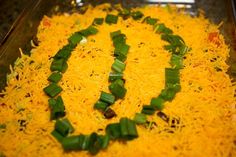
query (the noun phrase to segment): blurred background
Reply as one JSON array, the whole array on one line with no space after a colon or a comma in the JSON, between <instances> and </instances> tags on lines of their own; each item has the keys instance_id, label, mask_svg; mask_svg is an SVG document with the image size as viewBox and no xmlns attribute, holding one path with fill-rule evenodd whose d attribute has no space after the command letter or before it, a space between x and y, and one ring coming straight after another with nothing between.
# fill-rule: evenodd
<instances>
[{"instance_id":1,"label":"blurred background","mask_svg":"<svg viewBox=\"0 0 236 157\"><path fill-rule=\"evenodd\" d=\"M87 6L88 3L94 5L106 2L110 2L114 4L119 3L126 7L132 7L139 6L145 4L158 4L165 5L170 3L178 5L178 7L184 7L188 13L192 16L197 16L199 12L205 12L205 16L212 22L216 24L223 22L223 24L220 29L230 47L230 55L229 64L232 65L230 70L232 75L235 75L235 81L236 79L236 17L236 0L0 0L0 90L4 88L6 84L6 76L9 71L9 65L12 65L15 61L20 55L19 48L21 48L25 54L29 55L32 48L31 41L36 38L37 28L41 20L44 15L51 16L54 14L60 14L65 12L69 13L78 12L83 12L83 6Z\"/></svg>"},{"instance_id":2,"label":"blurred background","mask_svg":"<svg viewBox=\"0 0 236 157\"><path fill-rule=\"evenodd\" d=\"M15 20L19 17L20 13L26 8L28 3L32 0L0 0L0 44L4 37L10 29ZM200 8L207 12L209 12L208 16L214 16L215 18L215 15L220 16L219 19L223 19L221 18L225 16L226 11L225 8L227 7L217 7L220 6L225 6L225 0L148 0L153 3L158 2L166 2L166 3L170 2L191 4L195 2L195 5L200 6ZM61 0L65 2L62 3L73 3L71 2L75 0ZM81 0L76 0L77 3L82 3ZM216 20L215 22L220 22ZM36 1L38 0L33 0Z\"/></svg>"}]
</instances>

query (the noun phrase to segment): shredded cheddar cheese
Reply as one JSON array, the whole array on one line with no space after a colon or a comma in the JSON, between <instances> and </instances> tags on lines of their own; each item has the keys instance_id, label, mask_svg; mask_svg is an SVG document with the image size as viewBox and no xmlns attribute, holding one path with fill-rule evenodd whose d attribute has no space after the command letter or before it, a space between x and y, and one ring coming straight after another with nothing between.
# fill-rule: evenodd
<instances>
[{"instance_id":1,"label":"shredded cheddar cheese","mask_svg":"<svg viewBox=\"0 0 236 157\"><path fill-rule=\"evenodd\" d=\"M173 101L165 103L164 111L171 119L168 124L156 115L149 116L148 120L157 124L150 127L138 126L139 138L125 143L121 141L112 142L107 149L100 152L96 156L118 157L122 156L147 157L231 157L236 156L236 148L235 87L227 73L228 66L225 62L229 56L229 48L225 43L224 38L220 33L217 25L212 24L201 15L193 18L173 8L171 12L163 8L155 6L148 6L137 9L143 12L145 16L155 17L182 37L191 49L184 60L184 68L181 72L181 90L175 97ZM164 50L165 41L161 40L160 35L153 32L152 26L144 24L131 18L124 20L120 18L116 25L104 24L98 27L99 31L96 35L88 37L87 41L77 46L68 61L68 69L59 84L63 88L62 95L65 104L67 117L75 128L74 134L89 134L94 131L103 134L106 124L117 122L120 118L125 116L132 119L136 112L140 112L143 105L150 103L150 99L159 95L165 84L165 68L170 67L169 61L171 54ZM60 144L51 135L55 122L50 120L50 110L48 104L48 98L42 89L48 85L47 78L50 74L51 57L55 55L57 51L65 45L69 36L74 32L88 27L96 17L105 17L107 13L104 9L108 5L101 5L94 8L90 7L84 15L75 13L71 15L56 15L52 17L44 17L38 29L39 46L32 49L31 56L22 55L11 68L11 72L8 76L8 83L0 98L0 124L6 124L6 129L0 129L0 154L11 157L25 157L29 156L54 157L91 156L88 152L82 151L64 152ZM94 103L98 100L101 91L108 91L108 76L114 59L113 54L114 49L110 37L110 32L121 30L127 37L127 43L130 47L124 74L125 84L127 91L125 98L117 100L112 107L118 116L110 120L105 119L98 111L93 109ZM171 123L174 119L179 119L174 128Z\"/></svg>"}]
</instances>

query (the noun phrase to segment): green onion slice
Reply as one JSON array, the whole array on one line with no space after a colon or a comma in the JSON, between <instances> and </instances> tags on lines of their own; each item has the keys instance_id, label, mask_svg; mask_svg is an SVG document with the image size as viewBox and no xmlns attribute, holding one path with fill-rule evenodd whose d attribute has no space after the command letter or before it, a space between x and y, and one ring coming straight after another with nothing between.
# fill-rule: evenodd
<instances>
[{"instance_id":1,"label":"green onion slice","mask_svg":"<svg viewBox=\"0 0 236 157\"><path fill-rule=\"evenodd\" d=\"M173 68L178 69L182 69L183 67L183 57L175 54L172 54L171 58L170 63L171 64Z\"/></svg>"},{"instance_id":2,"label":"green onion slice","mask_svg":"<svg viewBox=\"0 0 236 157\"><path fill-rule=\"evenodd\" d=\"M122 79L123 77L123 73L111 72L109 75L109 81L114 81L118 79Z\"/></svg>"},{"instance_id":3,"label":"green onion slice","mask_svg":"<svg viewBox=\"0 0 236 157\"><path fill-rule=\"evenodd\" d=\"M119 73L123 72L125 68L125 64L121 61L117 59L115 59L115 61L112 65L112 70L116 71L114 72L119 72Z\"/></svg>"},{"instance_id":4,"label":"green onion slice","mask_svg":"<svg viewBox=\"0 0 236 157\"><path fill-rule=\"evenodd\" d=\"M64 150L83 150L83 145L85 140L85 136L83 135L75 135L77 136L72 136L63 138L63 140L61 141L62 147L63 145Z\"/></svg>"},{"instance_id":5,"label":"green onion slice","mask_svg":"<svg viewBox=\"0 0 236 157\"><path fill-rule=\"evenodd\" d=\"M118 44L117 44L115 48L115 52L114 50L115 54L121 54L119 53L126 55L127 55L128 51L130 47L129 45L122 43Z\"/></svg>"},{"instance_id":6,"label":"green onion slice","mask_svg":"<svg viewBox=\"0 0 236 157\"><path fill-rule=\"evenodd\" d=\"M109 87L110 92L117 98L124 98L125 95L127 90L125 89L123 85L123 81L118 79L118 80L115 81L110 84ZM122 81L122 84L118 82Z\"/></svg>"},{"instance_id":7,"label":"green onion slice","mask_svg":"<svg viewBox=\"0 0 236 157\"><path fill-rule=\"evenodd\" d=\"M90 135L85 135L84 138L82 145L82 150L88 150L89 141L90 139Z\"/></svg>"},{"instance_id":8,"label":"green onion slice","mask_svg":"<svg viewBox=\"0 0 236 157\"><path fill-rule=\"evenodd\" d=\"M138 137L138 135L135 122L134 121L127 118L121 118L120 121L120 127L121 133L121 137L127 140L131 140Z\"/></svg>"},{"instance_id":9,"label":"green onion slice","mask_svg":"<svg viewBox=\"0 0 236 157\"><path fill-rule=\"evenodd\" d=\"M58 132L55 130L54 129L51 133L51 134L57 141L62 142L62 141L64 137L65 136L63 136Z\"/></svg>"},{"instance_id":10,"label":"green onion slice","mask_svg":"<svg viewBox=\"0 0 236 157\"><path fill-rule=\"evenodd\" d=\"M167 27L166 28L165 24L161 23L162 24L158 24L154 26L154 32L158 33L171 34L173 33L173 31Z\"/></svg>"},{"instance_id":11,"label":"green onion slice","mask_svg":"<svg viewBox=\"0 0 236 157\"><path fill-rule=\"evenodd\" d=\"M48 78L48 81L52 82L57 83L61 80L62 76L62 74L58 72L56 72L52 73Z\"/></svg>"},{"instance_id":12,"label":"green onion slice","mask_svg":"<svg viewBox=\"0 0 236 157\"><path fill-rule=\"evenodd\" d=\"M126 44L122 43L121 44L117 44L114 51L114 55L120 59L122 61L126 60L127 54L129 50L130 46Z\"/></svg>"},{"instance_id":13,"label":"green onion slice","mask_svg":"<svg viewBox=\"0 0 236 157\"><path fill-rule=\"evenodd\" d=\"M104 92L102 91L100 96L100 100L109 104L113 104L115 101L115 96L109 93Z\"/></svg>"},{"instance_id":14,"label":"green onion slice","mask_svg":"<svg viewBox=\"0 0 236 157\"><path fill-rule=\"evenodd\" d=\"M131 13L131 15L134 20L138 20L142 18L144 15L142 12L138 11L135 11Z\"/></svg>"},{"instance_id":15,"label":"green onion slice","mask_svg":"<svg viewBox=\"0 0 236 157\"><path fill-rule=\"evenodd\" d=\"M66 136L70 133L74 132L74 128L73 127L67 118L61 120L57 120L55 126L55 130L61 134L61 135L65 137Z\"/></svg>"},{"instance_id":16,"label":"green onion slice","mask_svg":"<svg viewBox=\"0 0 236 157\"><path fill-rule=\"evenodd\" d=\"M121 34L121 30L116 30L118 31L111 32L110 35L110 36L112 40L115 36L117 36Z\"/></svg>"},{"instance_id":17,"label":"green onion slice","mask_svg":"<svg viewBox=\"0 0 236 157\"><path fill-rule=\"evenodd\" d=\"M145 124L147 120L147 118L145 114L141 113L136 113L134 119L135 123L140 124Z\"/></svg>"},{"instance_id":18,"label":"green onion slice","mask_svg":"<svg viewBox=\"0 0 236 157\"><path fill-rule=\"evenodd\" d=\"M146 16L142 22L145 22L150 25L155 25L157 23L158 19L154 18L152 18L149 16L147 16L147 18Z\"/></svg>"},{"instance_id":19,"label":"green onion slice","mask_svg":"<svg viewBox=\"0 0 236 157\"><path fill-rule=\"evenodd\" d=\"M142 110L141 113L149 115L151 115L155 113L155 108L153 106L149 105L144 105Z\"/></svg>"},{"instance_id":20,"label":"green onion slice","mask_svg":"<svg viewBox=\"0 0 236 157\"><path fill-rule=\"evenodd\" d=\"M108 103L104 102L99 100L99 101L96 102L94 106L94 108L102 111L105 111L109 105Z\"/></svg>"},{"instance_id":21,"label":"green onion slice","mask_svg":"<svg viewBox=\"0 0 236 157\"><path fill-rule=\"evenodd\" d=\"M111 39L113 40L113 44L115 47L119 45L120 44L125 44L126 42L126 35L124 34L120 34L115 36Z\"/></svg>"},{"instance_id":22,"label":"green onion slice","mask_svg":"<svg viewBox=\"0 0 236 157\"><path fill-rule=\"evenodd\" d=\"M56 118L64 117L65 115L65 108L63 100L61 96L58 96L57 99L52 99L54 98L49 99L48 101L51 111L51 120L58 119Z\"/></svg>"},{"instance_id":23,"label":"green onion slice","mask_svg":"<svg viewBox=\"0 0 236 157\"><path fill-rule=\"evenodd\" d=\"M61 59L68 60L68 59L71 55L71 51L67 50L64 50L62 49L58 51L58 52L54 57L54 58L59 59Z\"/></svg>"},{"instance_id":24,"label":"green onion slice","mask_svg":"<svg viewBox=\"0 0 236 157\"><path fill-rule=\"evenodd\" d=\"M0 124L0 129L6 129L6 124Z\"/></svg>"},{"instance_id":25,"label":"green onion slice","mask_svg":"<svg viewBox=\"0 0 236 157\"><path fill-rule=\"evenodd\" d=\"M68 66L68 64L67 64L65 59L54 59L51 64L50 69L52 71L58 71L63 73L67 70Z\"/></svg>"},{"instance_id":26,"label":"green onion slice","mask_svg":"<svg viewBox=\"0 0 236 157\"><path fill-rule=\"evenodd\" d=\"M71 55L72 50L70 49L66 46L65 46L61 49L60 49L54 57L56 59L61 59L68 60L68 59Z\"/></svg>"},{"instance_id":27,"label":"green onion slice","mask_svg":"<svg viewBox=\"0 0 236 157\"><path fill-rule=\"evenodd\" d=\"M94 25L102 25L104 20L104 18L95 18L93 22Z\"/></svg>"},{"instance_id":28,"label":"green onion slice","mask_svg":"<svg viewBox=\"0 0 236 157\"><path fill-rule=\"evenodd\" d=\"M167 68L165 70L165 80L166 78L165 83L167 87L167 84L179 84L180 82L180 71L179 69Z\"/></svg>"},{"instance_id":29,"label":"green onion slice","mask_svg":"<svg viewBox=\"0 0 236 157\"><path fill-rule=\"evenodd\" d=\"M105 17L105 22L108 24L116 24L118 20L118 16L110 14L107 14L106 19Z\"/></svg>"},{"instance_id":30,"label":"green onion slice","mask_svg":"<svg viewBox=\"0 0 236 157\"><path fill-rule=\"evenodd\" d=\"M79 31L79 33L86 37L91 36L89 35L94 35L98 33L98 29L93 26L90 26L87 28Z\"/></svg>"},{"instance_id":31,"label":"green onion slice","mask_svg":"<svg viewBox=\"0 0 236 157\"><path fill-rule=\"evenodd\" d=\"M162 34L161 37L162 40L166 41L172 45L173 46L178 47L176 46L181 46L185 44L184 40L178 35L166 34Z\"/></svg>"},{"instance_id":32,"label":"green onion slice","mask_svg":"<svg viewBox=\"0 0 236 157\"><path fill-rule=\"evenodd\" d=\"M46 87L43 89L46 94L51 97L54 97L59 94L62 90L62 88L55 83L52 83L50 84Z\"/></svg>"},{"instance_id":33,"label":"green onion slice","mask_svg":"<svg viewBox=\"0 0 236 157\"><path fill-rule=\"evenodd\" d=\"M176 94L176 90L172 88L166 88L162 90L160 95L162 99L163 98L164 100L171 101L172 101Z\"/></svg>"},{"instance_id":34,"label":"green onion slice","mask_svg":"<svg viewBox=\"0 0 236 157\"><path fill-rule=\"evenodd\" d=\"M72 34L70 38L68 39L69 43L71 43L73 45L77 45L82 39L82 35L78 32L74 32L76 33Z\"/></svg>"},{"instance_id":35,"label":"green onion slice","mask_svg":"<svg viewBox=\"0 0 236 157\"><path fill-rule=\"evenodd\" d=\"M124 80L120 79L118 79L113 82L115 83L123 87L124 87Z\"/></svg>"},{"instance_id":36,"label":"green onion slice","mask_svg":"<svg viewBox=\"0 0 236 157\"><path fill-rule=\"evenodd\" d=\"M106 127L106 134L108 134L110 138L114 140L115 139L116 139L120 138L121 134L120 125L120 123L111 123L113 124L108 124Z\"/></svg>"},{"instance_id":37,"label":"green onion slice","mask_svg":"<svg viewBox=\"0 0 236 157\"><path fill-rule=\"evenodd\" d=\"M124 9L120 11L118 15L120 16L125 20L129 17L131 13L129 9L125 8Z\"/></svg>"},{"instance_id":38,"label":"green onion slice","mask_svg":"<svg viewBox=\"0 0 236 157\"><path fill-rule=\"evenodd\" d=\"M151 105L152 106L157 110L162 110L164 107L164 102L165 102L162 97L158 96L160 97L154 98L152 98L150 106Z\"/></svg>"},{"instance_id":39,"label":"green onion slice","mask_svg":"<svg viewBox=\"0 0 236 157\"><path fill-rule=\"evenodd\" d=\"M103 141L97 133L92 133L90 136L89 142L88 145L88 151L93 155L97 154L100 150L101 148L102 150Z\"/></svg>"},{"instance_id":40,"label":"green onion slice","mask_svg":"<svg viewBox=\"0 0 236 157\"><path fill-rule=\"evenodd\" d=\"M101 134L100 138L102 139L102 149L103 149L107 148L109 143L110 139L109 135L105 134L107 135L103 135L103 137Z\"/></svg>"}]
</instances>

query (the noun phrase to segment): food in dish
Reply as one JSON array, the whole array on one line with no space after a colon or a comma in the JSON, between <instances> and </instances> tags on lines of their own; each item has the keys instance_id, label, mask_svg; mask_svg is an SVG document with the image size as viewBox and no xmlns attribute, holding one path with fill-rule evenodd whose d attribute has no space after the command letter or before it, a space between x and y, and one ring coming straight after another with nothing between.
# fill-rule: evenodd
<instances>
[{"instance_id":1,"label":"food in dish","mask_svg":"<svg viewBox=\"0 0 236 157\"><path fill-rule=\"evenodd\" d=\"M1 130L0 147L2 152L7 156L57 156L89 156L93 154L100 156L223 156L235 155L234 143L236 127L233 119L235 111L235 99L234 95L235 87L227 73L228 66L225 62L229 56L229 49L219 31L219 26L212 24L201 15L194 18L175 8L170 9L153 6L149 6L134 9L130 12L119 7L111 9L109 5L101 5L94 8L90 6L85 14L57 15L50 17L45 16L40 24L37 35L39 42L38 46L31 50L31 56L24 55L15 62L8 77L8 85L3 92L4 96L0 98L1 106L0 115ZM69 130L64 135L70 133L69 137L82 134L90 138L93 132L97 133L95 140L98 135L106 135L106 127L110 124L124 123L131 123L136 133L133 139L128 141L122 138L117 140L110 140L107 147L94 153L95 143L90 151L65 151L59 141L55 137L55 126L67 124ZM179 69L177 74L169 78L181 87L174 93L173 98L163 103L164 105L157 109L150 108L151 100L161 95L166 87L168 73L167 69ZM122 86L126 91L119 99L110 97L111 90L109 86L114 82L109 80L109 75L111 71L123 72L122 77L125 81ZM115 60L114 52L117 47L111 34L120 30L120 34L125 34L126 53L123 64ZM62 48L75 41L71 54L66 60L62 67L54 66L53 62L58 61L56 56ZM168 48L168 39L162 36L167 34L179 36L176 40L182 42L185 47L182 54L177 53L174 60L173 46ZM65 110L57 117L52 117L52 108L48 101L52 97L59 101L64 103ZM93 107L99 101L112 104L109 108L116 113L108 120L105 114ZM52 92L46 89L51 82L57 82L53 87L57 92ZM59 71L59 75L52 77L48 80L49 76L55 71ZM80 32L81 37L71 38L75 32ZM90 34L83 33L86 29ZM55 122L58 117L62 119Z\"/></svg>"}]
</instances>

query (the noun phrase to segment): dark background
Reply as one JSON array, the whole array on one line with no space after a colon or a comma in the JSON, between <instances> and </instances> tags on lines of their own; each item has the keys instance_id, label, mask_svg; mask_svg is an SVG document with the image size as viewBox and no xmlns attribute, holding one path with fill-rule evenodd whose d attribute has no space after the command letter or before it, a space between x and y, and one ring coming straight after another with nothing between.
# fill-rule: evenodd
<instances>
[{"instance_id":1,"label":"dark background","mask_svg":"<svg viewBox=\"0 0 236 157\"><path fill-rule=\"evenodd\" d=\"M6 34L9 30L14 22L17 18L18 16L23 10L27 5L27 2L29 2L29 0L0 0L0 44ZM226 11L223 8L225 7L216 7L219 6L225 6L225 0L195 0L197 5L198 6L205 11L209 12L208 16L215 16L216 13L222 21L222 19L221 17L224 17ZM220 21L218 20L214 21L218 23Z\"/></svg>"}]
</instances>

